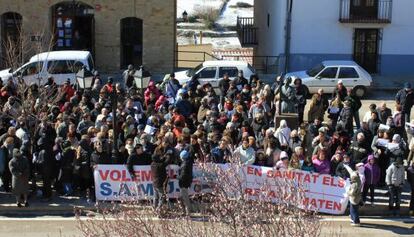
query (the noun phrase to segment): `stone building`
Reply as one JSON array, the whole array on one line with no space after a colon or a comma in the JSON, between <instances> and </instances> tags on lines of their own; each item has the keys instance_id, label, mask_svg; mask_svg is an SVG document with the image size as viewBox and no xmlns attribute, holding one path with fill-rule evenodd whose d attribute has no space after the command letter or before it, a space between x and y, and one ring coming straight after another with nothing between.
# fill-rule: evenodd
<instances>
[{"instance_id":1,"label":"stone building","mask_svg":"<svg viewBox=\"0 0 414 237\"><path fill-rule=\"evenodd\" d=\"M3 61L5 50L4 43L9 39L23 37L26 41L34 43L47 40L50 44L52 50L59 50L82 49L91 51L94 56L96 67L99 71L110 72L116 72L125 68L128 64L143 65L152 72L157 73L169 72L173 69L174 63L176 39L175 32L176 0L84 0L80 1L44 0L1 0L0 5L0 11L2 51ZM28 57L33 55L24 55Z\"/></svg>"}]
</instances>

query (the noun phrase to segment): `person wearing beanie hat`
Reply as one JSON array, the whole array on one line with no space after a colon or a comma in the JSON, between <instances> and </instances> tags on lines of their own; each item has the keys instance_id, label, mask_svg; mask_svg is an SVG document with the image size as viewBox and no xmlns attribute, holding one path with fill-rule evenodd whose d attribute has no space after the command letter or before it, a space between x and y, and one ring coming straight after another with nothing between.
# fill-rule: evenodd
<instances>
[{"instance_id":1,"label":"person wearing beanie hat","mask_svg":"<svg viewBox=\"0 0 414 237\"><path fill-rule=\"evenodd\" d=\"M18 207L22 207L22 204L27 207L29 205L27 201L27 196L29 189L29 179L30 169L28 160L23 156L19 149L14 148L12 153L13 157L8 164L9 169L12 175L12 192L16 198L16 202Z\"/></svg>"},{"instance_id":2,"label":"person wearing beanie hat","mask_svg":"<svg viewBox=\"0 0 414 237\"><path fill-rule=\"evenodd\" d=\"M404 88L399 91L396 95L395 100L397 105L401 106L402 121L402 125L403 129L405 127L405 123L409 123L410 119L411 110L414 104L414 93L412 88L411 83L407 82L404 84Z\"/></svg>"},{"instance_id":3,"label":"person wearing beanie hat","mask_svg":"<svg viewBox=\"0 0 414 237\"><path fill-rule=\"evenodd\" d=\"M364 166L365 170L364 171L365 177L365 181L363 189L363 201L366 202L367 200L367 196L369 190L370 192L370 199L371 205L374 205L374 194L375 188L378 184L380 180L380 172L381 174L380 168L376 163L376 161L373 154L368 155L368 161Z\"/></svg>"},{"instance_id":4,"label":"person wearing beanie hat","mask_svg":"<svg viewBox=\"0 0 414 237\"><path fill-rule=\"evenodd\" d=\"M386 183L388 187L389 191L389 210L393 212L392 214L398 216L400 211L401 196L402 188L404 184L405 172L404 173L403 159L401 158L396 159L398 160L392 161L394 162L390 165L386 171Z\"/></svg>"},{"instance_id":5,"label":"person wearing beanie hat","mask_svg":"<svg viewBox=\"0 0 414 237\"><path fill-rule=\"evenodd\" d=\"M188 189L190 188L193 178L193 172L192 174L194 160L193 156L190 152L185 149L183 150L182 150L179 156L180 156L181 162L179 170L179 174L178 178L180 190L180 194L183 206L184 212L187 215L194 211L191 202L189 198Z\"/></svg>"}]
</instances>

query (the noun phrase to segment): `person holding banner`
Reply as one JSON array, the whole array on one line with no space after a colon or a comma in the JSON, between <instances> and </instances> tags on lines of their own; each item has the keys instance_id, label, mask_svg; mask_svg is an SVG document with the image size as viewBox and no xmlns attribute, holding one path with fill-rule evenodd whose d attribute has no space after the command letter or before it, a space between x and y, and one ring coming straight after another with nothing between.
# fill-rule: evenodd
<instances>
[{"instance_id":1,"label":"person holding banner","mask_svg":"<svg viewBox=\"0 0 414 237\"><path fill-rule=\"evenodd\" d=\"M351 186L348 191L347 193L349 197L350 206L351 226L360 227L359 208L362 200L361 189L361 181L358 172L353 171L351 174Z\"/></svg>"},{"instance_id":2,"label":"person holding banner","mask_svg":"<svg viewBox=\"0 0 414 237\"><path fill-rule=\"evenodd\" d=\"M171 164L174 159L174 150L167 145L169 144L165 140L156 148L152 157L151 170L152 175L153 179L154 195L153 204L155 210L159 211L166 201L166 187L168 182L168 178L166 169L169 164Z\"/></svg>"},{"instance_id":3,"label":"person holding banner","mask_svg":"<svg viewBox=\"0 0 414 237\"><path fill-rule=\"evenodd\" d=\"M179 183L181 200L183 205L184 212L187 216L188 215L193 211L193 209L189 196L188 192L190 187L193 180L193 162L194 164L193 156L190 152L184 149L180 154L180 158L181 162L179 170L179 174L178 179Z\"/></svg>"}]
</instances>

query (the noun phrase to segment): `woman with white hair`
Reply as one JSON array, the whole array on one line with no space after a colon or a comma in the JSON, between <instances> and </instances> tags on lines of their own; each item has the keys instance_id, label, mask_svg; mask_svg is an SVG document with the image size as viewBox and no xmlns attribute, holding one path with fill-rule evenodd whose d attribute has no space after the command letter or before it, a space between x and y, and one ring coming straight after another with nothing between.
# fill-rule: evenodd
<instances>
[{"instance_id":1,"label":"woman with white hair","mask_svg":"<svg viewBox=\"0 0 414 237\"><path fill-rule=\"evenodd\" d=\"M282 120L281 119L280 124L274 135L278 140L280 144L282 150L287 151L289 146L289 140L291 132L291 130L288 126L286 120Z\"/></svg>"}]
</instances>

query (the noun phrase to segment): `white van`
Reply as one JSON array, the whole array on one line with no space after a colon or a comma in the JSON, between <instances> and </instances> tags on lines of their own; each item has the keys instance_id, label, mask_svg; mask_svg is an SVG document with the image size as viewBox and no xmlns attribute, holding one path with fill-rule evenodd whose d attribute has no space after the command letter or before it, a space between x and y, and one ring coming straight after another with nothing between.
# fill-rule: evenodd
<instances>
[{"instance_id":1,"label":"white van","mask_svg":"<svg viewBox=\"0 0 414 237\"><path fill-rule=\"evenodd\" d=\"M218 83L226 72L231 80L236 78L239 70L243 70L243 75L248 81L251 75L255 74L255 70L251 65L246 62L240 61L216 60L218 61L206 61L193 69L187 70L185 71L175 72L175 77L182 85L192 78L191 77L195 75L199 75L199 81L201 85L209 83L215 88L218 87Z\"/></svg>"},{"instance_id":2,"label":"white van","mask_svg":"<svg viewBox=\"0 0 414 237\"><path fill-rule=\"evenodd\" d=\"M9 77L12 77L22 76L25 83L29 85L34 82L42 84L46 83L48 77L51 75L59 86L69 79L73 85L76 81L76 73L85 65L88 70L93 71L94 69L94 64L91 53L88 51L79 51L71 50L69 51L54 51L46 52L35 55L25 64L16 70L8 69L0 71L0 76L4 83Z\"/></svg>"}]
</instances>

